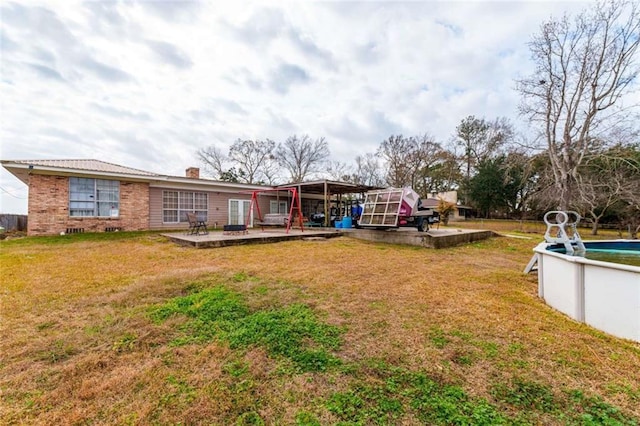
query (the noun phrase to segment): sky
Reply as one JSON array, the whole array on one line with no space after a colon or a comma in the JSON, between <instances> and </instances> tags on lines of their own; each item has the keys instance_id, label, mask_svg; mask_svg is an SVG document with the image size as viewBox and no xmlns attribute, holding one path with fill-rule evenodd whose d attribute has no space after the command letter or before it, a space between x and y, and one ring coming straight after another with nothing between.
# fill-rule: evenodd
<instances>
[{"instance_id":1,"label":"sky","mask_svg":"<svg viewBox=\"0 0 640 426\"><path fill-rule=\"evenodd\" d=\"M446 146L460 121L470 115L487 118L508 117L521 132L527 127L516 111L519 100L514 81L533 72L527 44L546 19L580 12L588 3L572 1L445 1L277 2L229 0L200 2L190 1L64 1L2 1L0 8L0 160L61 159L95 159L167 175L183 176L186 168L200 165L196 150L214 145L225 152L236 139L271 139L279 143L294 134L327 139L332 160L352 163L356 156L375 152L380 143L394 133L409 136L428 134ZM2 168L0 172L0 213L27 213L27 186Z\"/></svg>"}]
</instances>

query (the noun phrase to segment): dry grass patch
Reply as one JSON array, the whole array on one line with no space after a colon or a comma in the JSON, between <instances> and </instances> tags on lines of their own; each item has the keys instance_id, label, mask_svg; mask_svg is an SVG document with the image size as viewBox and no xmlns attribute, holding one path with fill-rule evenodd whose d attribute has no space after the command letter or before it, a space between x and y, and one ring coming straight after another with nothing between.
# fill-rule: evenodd
<instances>
[{"instance_id":1,"label":"dry grass patch","mask_svg":"<svg viewBox=\"0 0 640 426\"><path fill-rule=\"evenodd\" d=\"M538 241L502 238L441 251L370 243L344 238L198 250L175 246L150 233L93 241L80 238L30 239L0 242L2 294L2 340L0 344L0 417L11 423L71 424L76 423L200 423L331 424L341 421L372 422L375 416L394 424L437 423L427 412L455 417L476 414L480 420L556 424L597 422L597 416L627 425L640 416L640 346L611 337L558 314L537 298L536 278L521 273ZM292 368L291 362L271 349L266 339L235 345L214 332L209 340L184 340L191 317L178 313L154 322L152 310L218 286L239 297L249 313L287 312L290 306L304 306L319 322L343 329L339 345L328 350L339 362L319 371ZM418 396L429 387L435 400ZM451 403L459 412L446 414ZM266 313L259 321L273 321ZM250 338L260 334L251 328Z\"/></svg>"}]
</instances>

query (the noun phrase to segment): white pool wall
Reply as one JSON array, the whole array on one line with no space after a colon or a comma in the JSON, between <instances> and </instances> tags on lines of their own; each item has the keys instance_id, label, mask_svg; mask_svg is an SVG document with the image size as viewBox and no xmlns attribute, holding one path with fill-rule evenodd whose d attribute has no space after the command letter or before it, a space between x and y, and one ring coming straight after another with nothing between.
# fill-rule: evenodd
<instances>
[{"instance_id":1,"label":"white pool wall","mask_svg":"<svg viewBox=\"0 0 640 426\"><path fill-rule=\"evenodd\" d=\"M573 256L546 250L555 244L541 243L534 249L538 257L538 294L547 304L576 320L587 324L612 335L640 342L640 267L592 260L577 256Z\"/></svg>"}]
</instances>

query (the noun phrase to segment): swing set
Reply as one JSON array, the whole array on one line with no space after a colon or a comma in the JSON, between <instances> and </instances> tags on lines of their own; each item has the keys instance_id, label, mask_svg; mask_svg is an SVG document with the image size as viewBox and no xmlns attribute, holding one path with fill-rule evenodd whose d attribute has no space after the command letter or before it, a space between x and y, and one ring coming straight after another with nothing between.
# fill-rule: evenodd
<instances>
[{"instance_id":1,"label":"swing set","mask_svg":"<svg viewBox=\"0 0 640 426\"><path fill-rule=\"evenodd\" d=\"M259 205L258 199L258 195L263 193L288 191L292 200L288 216L286 220L286 232L287 235L293 224L294 213L297 213L300 230L304 233L303 219L297 188L293 187L293 188L266 189L252 191L252 195L250 205L245 223L245 229L249 227L251 219L251 213L256 209L259 224L264 232L264 226L269 224L264 221ZM279 225L279 223L274 223L270 225Z\"/></svg>"}]
</instances>

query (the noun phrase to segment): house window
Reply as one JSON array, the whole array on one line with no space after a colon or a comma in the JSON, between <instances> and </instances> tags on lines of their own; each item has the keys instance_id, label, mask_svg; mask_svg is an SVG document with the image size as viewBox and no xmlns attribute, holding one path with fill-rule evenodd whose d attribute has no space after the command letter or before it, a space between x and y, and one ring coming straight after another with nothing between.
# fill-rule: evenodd
<instances>
[{"instance_id":1,"label":"house window","mask_svg":"<svg viewBox=\"0 0 640 426\"><path fill-rule=\"evenodd\" d=\"M73 217L119 217L119 181L72 177L69 180L69 215Z\"/></svg>"},{"instance_id":2,"label":"house window","mask_svg":"<svg viewBox=\"0 0 640 426\"><path fill-rule=\"evenodd\" d=\"M287 214L288 212L287 207L287 203L288 202L284 201L271 200L270 203L270 213L275 214Z\"/></svg>"},{"instance_id":3,"label":"house window","mask_svg":"<svg viewBox=\"0 0 640 426\"><path fill-rule=\"evenodd\" d=\"M163 191L163 223L172 223L187 222L186 214L191 212L195 213L199 218L206 219L208 214L208 194L206 193L183 191Z\"/></svg>"}]
</instances>

